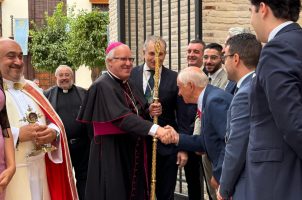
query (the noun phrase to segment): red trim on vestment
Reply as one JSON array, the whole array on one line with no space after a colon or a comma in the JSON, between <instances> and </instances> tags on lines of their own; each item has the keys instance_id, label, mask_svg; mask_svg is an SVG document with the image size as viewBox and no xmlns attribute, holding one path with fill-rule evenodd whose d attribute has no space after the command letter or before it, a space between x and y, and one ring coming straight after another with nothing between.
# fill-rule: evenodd
<instances>
[{"instance_id":1,"label":"red trim on vestment","mask_svg":"<svg viewBox=\"0 0 302 200\"><path fill-rule=\"evenodd\" d=\"M71 161L69 152L67 139L65 131L64 126L61 120L46 98L32 86L28 82L24 86L23 91L28 95L33 98L33 99L40 107L43 111L46 116L49 119L60 128L60 139L62 150L63 159L63 163L56 164L52 162L46 153L46 157L45 155L46 167L47 179L49 187L50 195L52 200L78 200L78 196L74 179L73 177Z\"/></svg>"}]
</instances>

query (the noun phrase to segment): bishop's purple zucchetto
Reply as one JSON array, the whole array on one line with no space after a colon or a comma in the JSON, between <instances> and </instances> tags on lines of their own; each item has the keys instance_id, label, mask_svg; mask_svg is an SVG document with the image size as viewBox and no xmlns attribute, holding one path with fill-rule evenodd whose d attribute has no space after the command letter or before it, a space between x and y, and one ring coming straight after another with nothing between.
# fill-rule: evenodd
<instances>
[{"instance_id":1,"label":"bishop's purple zucchetto","mask_svg":"<svg viewBox=\"0 0 302 200\"><path fill-rule=\"evenodd\" d=\"M113 42L109 43L109 44L106 49L106 54L107 54L113 49L121 45L125 45L123 43L119 42Z\"/></svg>"}]
</instances>

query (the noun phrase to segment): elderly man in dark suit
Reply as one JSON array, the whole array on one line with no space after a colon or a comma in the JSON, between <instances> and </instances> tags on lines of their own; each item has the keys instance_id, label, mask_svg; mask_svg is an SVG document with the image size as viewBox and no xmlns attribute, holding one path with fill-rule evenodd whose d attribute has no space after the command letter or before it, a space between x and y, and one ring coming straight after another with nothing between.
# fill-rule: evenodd
<instances>
[{"instance_id":1,"label":"elderly man in dark suit","mask_svg":"<svg viewBox=\"0 0 302 200\"><path fill-rule=\"evenodd\" d=\"M177 84L179 88L179 95L182 96L186 103L195 103L198 105L198 109L200 113L201 123L201 129L202 135L187 135L174 133L173 139L170 137L163 138L162 142L169 143L176 143L179 149L190 151L206 152L213 167L213 175L211 179L211 185L216 189L218 188L225 149L225 139L227 116L227 111L232 99L232 95L212 85L208 84L208 78L198 67L191 67L183 70L179 73L177 80Z\"/></svg>"},{"instance_id":2,"label":"elderly man in dark suit","mask_svg":"<svg viewBox=\"0 0 302 200\"><path fill-rule=\"evenodd\" d=\"M48 99L53 107L61 118L65 128L67 136L68 141L68 145L72 163L75 173L77 188L80 200L84 199L86 183L87 175L89 154L90 144L90 140L88 136L88 128L86 125L76 121L77 116L81 105L84 98L86 94L86 90L80 87L74 85L74 75L72 70L69 66L65 65L60 65L56 70L55 74L56 78L57 85L50 88L43 93Z\"/></svg>"},{"instance_id":3,"label":"elderly man in dark suit","mask_svg":"<svg viewBox=\"0 0 302 200\"><path fill-rule=\"evenodd\" d=\"M257 200L264 200L268 199L281 200L291 200L302 199L302 108L302 28L295 22L298 20L301 7L301 0L293 0L289 1L279 0L250 0L251 4L251 23L259 40L266 44L263 48L256 71L256 75L252 81L250 98L251 120L251 129L247 154L248 192L248 199Z\"/></svg>"},{"instance_id":4,"label":"elderly man in dark suit","mask_svg":"<svg viewBox=\"0 0 302 200\"><path fill-rule=\"evenodd\" d=\"M234 36L228 39L225 46L223 59L229 80L231 80L237 83L237 91L235 94L228 111L225 154L220 181L220 186L217 194L218 200L224 200L232 198L234 200L242 200L246 199L246 178L245 167L246 153L250 129L250 113L248 99L250 89L250 85L253 74L257 65L262 47L260 42L256 39L255 35L248 33L242 33Z\"/></svg>"},{"instance_id":5,"label":"elderly man in dark suit","mask_svg":"<svg viewBox=\"0 0 302 200\"><path fill-rule=\"evenodd\" d=\"M138 88L141 93L145 95L145 97L149 103L153 103L153 92L154 80L153 78L155 66L155 44L159 39L161 46L159 56L160 73L159 92L159 101L162 107L162 113L158 119L158 124L161 126L169 125L178 131L178 126L177 122L180 123L183 121L179 112L179 108L184 104L181 98L178 97L178 89L176 83L177 73L163 66L166 53L166 43L161 37L153 36L149 36L145 42L143 51L144 51L145 64L136 67L132 70L130 78ZM157 175L156 186L156 196L158 200L167 200L174 199L174 193L177 175L177 168L185 165L187 161L187 153L183 151L179 151L174 145L166 145L158 141L157 150L157 167L156 171ZM151 160L152 141L150 137L149 144L149 157Z\"/></svg>"}]
</instances>

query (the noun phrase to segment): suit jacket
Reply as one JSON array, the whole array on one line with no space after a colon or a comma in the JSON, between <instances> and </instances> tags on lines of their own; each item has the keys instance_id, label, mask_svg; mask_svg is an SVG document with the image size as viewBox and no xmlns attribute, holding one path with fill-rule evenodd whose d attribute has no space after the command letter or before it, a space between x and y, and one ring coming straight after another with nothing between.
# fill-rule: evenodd
<instances>
[{"instance_id":1,"label":"suit jacket","mask_svg":"<svg viewBox=\"0 0 302 200\"><path fill-rule=\"evenodd\" d=\"M202 110L201 129L202 135L192 135L194 136L180 134L179 142L178 147L184 150L191 151L206 152L212 164L213 170L213 175L218 182L220 180L221 170L222 165L224 156L225 146L225 138L227 118L227 111L232 99L232 95L216 87L211 85L207 85L204 93L203 102L198 102L198 104L202 104Z\"/></svg>"},{"instance_id":2,"label":"suit jacket","mask_svg":"<svg viewBox=\"0 0 302 200\"><path fill-rule=\"evenodd\" d=\"M222 89L224 89L228 81L227 76L227 74L225 70L223 69L217 74L216 78L211 81L211 85L218 87Z\"/></svg>"},{"instance_id":3,"label":"suit jacket","mask_svg":"<svg viewBox=\"0 0 302 200\"><path fill-rule=\"evenodd\" d=\"M158 121L159 126L171 125L174 129L178 130L178 126L176 120L179 107L185 103L181 103L182 99L178 96L177 77L177 73L162 66L162 70L161 75L159 87L159 100L162 106L162 115L159 116ZM131 73L130 79L137 87L142 94L144 94L143 85L143 66L145 65L141 65L134 68ZM159 154L164 155L169 155L177 152L177 148L173 145L165 145L159 141L157 146Z\"/></svg>"},{"instance_id":4,"label":"suit jacket","mask_svg":"<svg viewBox=\"0 0 302 200\"><path fill-rule=\"evenodd\" d=\"M251 129L247 154L248 187L249 187L248 195L250 199L264 200L268 199L281 200L289 200L302 199L302 53L301 49L302 43L302 31L300 26L295 22L281 29L272 40L267 43L262 50L259 62L256 71L256 77L253 78L252 82L250 98L251 103L250 107L251 111Z\"/></svg>"},{"instance_id":5,"label":"suit jacket","mask_svg":"<svg viewBox=\"0 0 302 200\"><path fill-rule=\"evenodd\" d=\"M243 80L243 81L240 87L234 97L228 110L227 123L226 141L225 154L220 181L220 194L226 199L230 198L232 195L234 200L241 200L246 199L245 195L246 193L245 189L246 183L246 176L244 168L245 168L246 154L247 147L250 130L250 118L249 103L248 99L250 90L250 86L252 75L252 73Z\"/></svg>"},{"instance_id":6,"label":"suit jacket","mask_svg":"<svg viewBox=\"0 0 302 200\"><path fill-rule=\"evenodd\" d=\"M237 85L236 82L229 80L226 85L225 90L226 92L230 92L229 93L234 95Z\"/></svg>"}]
</instances>

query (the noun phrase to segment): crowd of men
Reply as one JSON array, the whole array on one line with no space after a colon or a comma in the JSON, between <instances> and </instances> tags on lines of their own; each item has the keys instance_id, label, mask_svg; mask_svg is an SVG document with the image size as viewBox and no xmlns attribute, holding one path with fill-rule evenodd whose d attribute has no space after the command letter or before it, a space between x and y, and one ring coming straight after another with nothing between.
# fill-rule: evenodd
<instances>
[{"instance_id":1,"label":"crowd of men","mask_svg":"<svg viewBox=\"0 0 302 200\"><path fill-rule=\"evenodd\" d=\"M166 52L166 41L160 36L148 36L143 46L144 64L134 67L132 54L129 46L120 42L111 42L106 49L106 64L107 72L103 74L86 90L74 84L74 73L70 66L59 65L55 73L56 85L43 92L34 82L25 79L23 75L24 65L21 47L13 40L4 38L0 39L0 62L2 102L1 121L3 141L0 136L0 200L62 200L128 200L139 200L150 199L153 138L157 138L155 195L157 200L173 200L178 168L184 167L190 200L203 200L203 183L205 183L210 200L264 200L268 199L281 200L291 200L302 199L302 53L299 49L302 44L302 29L297 23L301 6L301 0L250 0L251 23L255 31L256 35L243 28L230 28L224 47L216 43L205 44L202 40L194 39L187 46L187 66L178 73L164 66ZM156 64L159 68L157 76L158 80L154 79ZM153 87L158 83L158 97ZM12 142L14 142L15 157L12 152ZM158 120L157 124L152 123L155 116ZM158 43L160 48L156 49Z\"/></svg>"}]
</instances>

